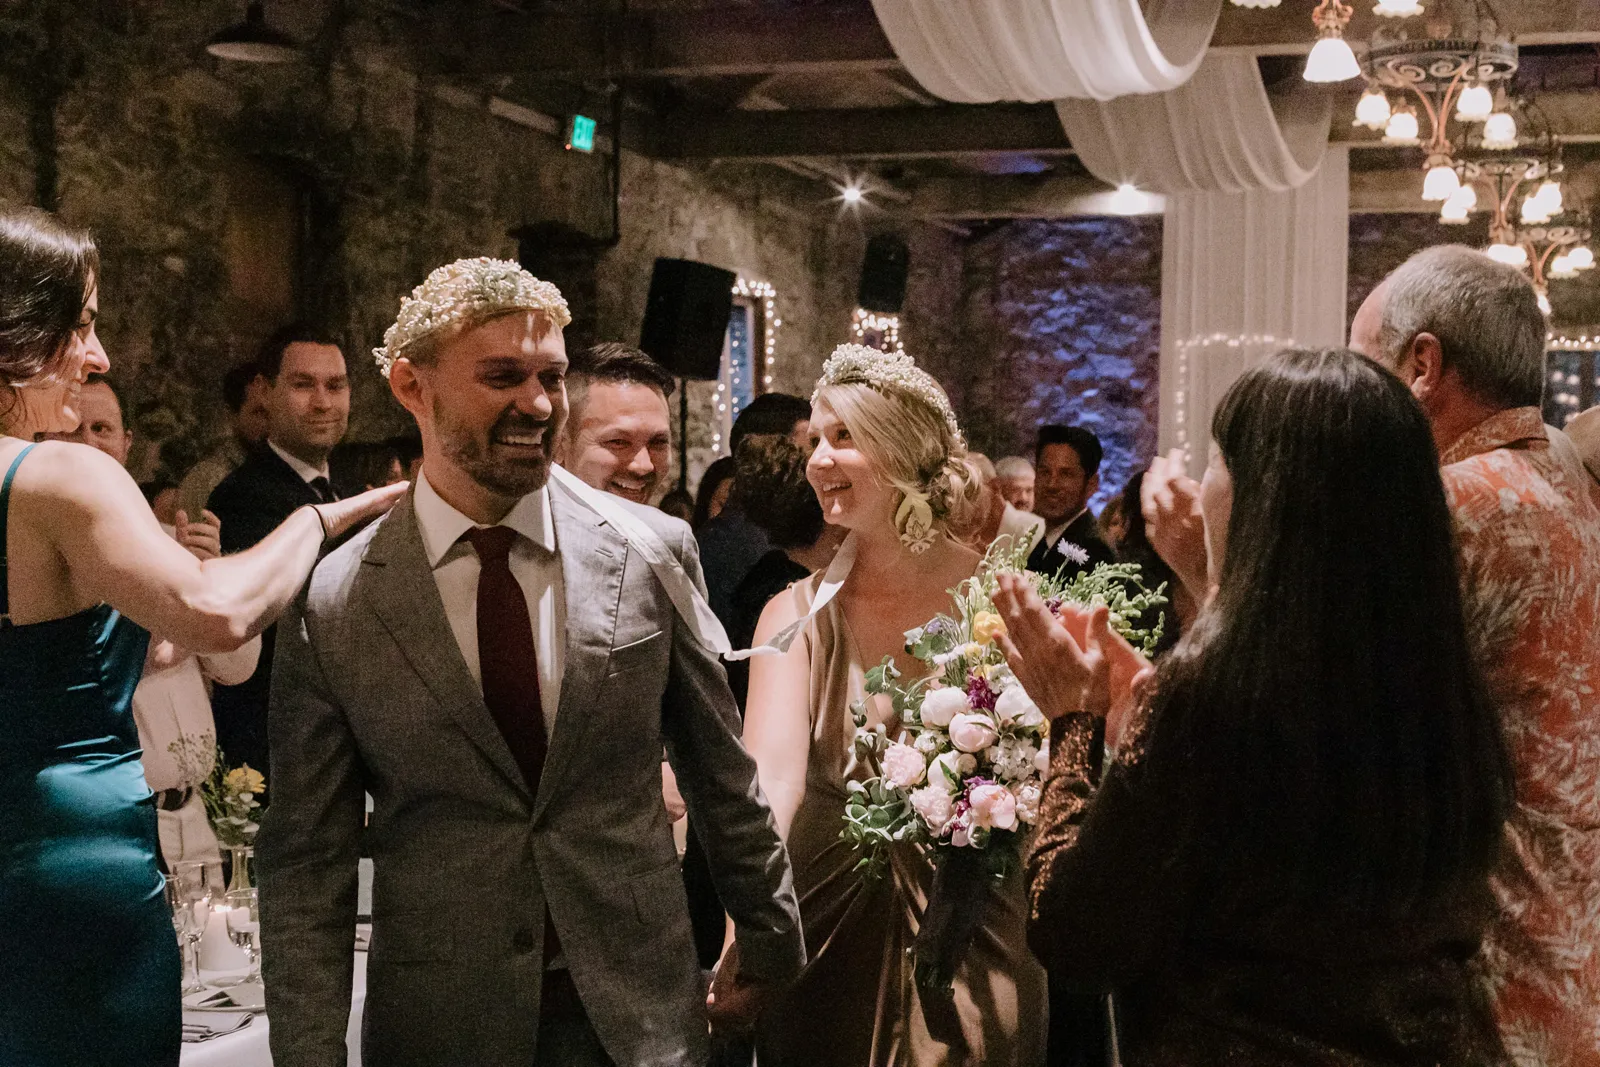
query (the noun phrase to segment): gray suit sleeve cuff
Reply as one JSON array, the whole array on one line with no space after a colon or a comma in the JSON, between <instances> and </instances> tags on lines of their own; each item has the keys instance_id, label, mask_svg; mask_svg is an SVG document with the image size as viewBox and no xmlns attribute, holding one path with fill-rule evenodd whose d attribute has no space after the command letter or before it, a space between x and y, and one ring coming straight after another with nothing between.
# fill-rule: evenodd
<instances>
[{"instance_id":1,"label":"gray suit sleeve cuff","mask_svg":"<svg viewBox=\"0 0 1600 1067\"><path fill-rule=\"evenodd\" d=\"M806 952L800 930L796 928L786 931L752 931L738 930L737 935L740 956L739 974L771 985L786 985L798 977L806 962Z\"/></svg>"}]
</instances>

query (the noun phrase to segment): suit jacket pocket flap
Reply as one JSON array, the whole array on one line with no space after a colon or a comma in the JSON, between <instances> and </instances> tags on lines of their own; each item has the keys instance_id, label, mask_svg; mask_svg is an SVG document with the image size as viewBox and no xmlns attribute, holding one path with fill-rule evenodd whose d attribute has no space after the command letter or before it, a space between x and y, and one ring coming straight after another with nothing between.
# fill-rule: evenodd
<instances>
[{"instance_id":1,"label":"suit jacket pocket flap","mask_svg":"<svg viewBox=\"0 0 1600 1067\"><path fill-rule=\"evenodd\" d=\"M379 963L441 961L453 958L453 938L450 930L422 924L428 921L420 915L414 918L391 917L386 923L381 917L375 920L370 949L370 959Z\"/></svg>"},{"instance_id":2,"label":"suit jacket pocket flap","mask_svg":"<svg viewBox=\"0 0 1600 1067\"><path fill-rule=\"evenodd\" d=\"M612 649L609 656L607 668L607 675L617 675L652 663L666 639L665 631L658 631L642 639Z\"/></svg>"},{"instance_id":3,"label":"suit jacket pocket flap","mask_svg":"<svg viewBox=\"0 0 1600 1067\"><path fill-rule=\"evenodd\" d=\"M638 920L645 925L653 926L669 919L676 912L684 912L684 893L681 868L675 863L673 865L632 879L631 888Z\"/></svg>"}]
</instances>

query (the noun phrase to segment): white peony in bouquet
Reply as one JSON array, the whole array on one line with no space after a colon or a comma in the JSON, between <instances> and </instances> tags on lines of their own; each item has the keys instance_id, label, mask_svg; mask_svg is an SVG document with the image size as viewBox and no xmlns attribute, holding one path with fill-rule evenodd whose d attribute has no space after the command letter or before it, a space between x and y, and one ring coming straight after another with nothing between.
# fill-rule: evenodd
<instances>
[{"instance_id":1,"label":"white peony in bouquet","mask_svg":"<svg viewBox=\"0 0 1600 1067\"><path fill-rule=\"evenodd\" d=\"M889 847L903 843L934 848L940 869L917 944L919 984L927 991L946 988L975 925L986 882L1007 877L1018 866L1025 831L1037 820L1048 753L1048 722L1008 667L996 638L1006 629L992 601L1000 572L1024 573L1053 611L1068 603L1089 607L1106 604L1113 628L1148 653L1160 638L1164 585L1152 591L1141 586L1137 564L1103 564L1070 580L1025 572L1030 543L1000 538L990 549L976 575L952 593L957 613L939 616L907 634L907 651L928 667L926 675L904 684L890 657L866 673L866 692L891 699L896 726L892 736L883 724L868 726L864 701L853 708L857 756L877 774L864 782L850 782L842 838L861 852L860 868L879 875L887 865Z\"/></svg>"}]
</instances>

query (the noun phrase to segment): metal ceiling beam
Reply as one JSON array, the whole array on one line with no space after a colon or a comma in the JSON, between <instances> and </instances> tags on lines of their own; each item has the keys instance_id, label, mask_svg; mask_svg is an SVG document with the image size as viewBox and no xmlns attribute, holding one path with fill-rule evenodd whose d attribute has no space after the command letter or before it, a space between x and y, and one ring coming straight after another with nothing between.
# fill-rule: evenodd
<instances>
[{"instance_id":1,"label":"metal ceiling beam","mask_svg":"<svg viewBox=\"0 0 1600 1067\"><path fill-rule=\"evenodd\" d=\"M811 158L855 159L940 158L1014 152L1045 155L1070 153L1070 148L1052 104L996 104L823 111L745 110L711 113L669 112L656 119L653 150L660 159L788 159Z\"/></svg>"},{"instance_id":2,"label":"metal ceiling beam","mask_svg":"<svg viewBox=\"0 0 1600 1067\"><path fill-rule=\"evenodd\" d=\"M1048 175L983 176L929 179L914 189L909 213L927 219L964 219L1049 218L1109 214L1109 187L1092 179ZM1436 213L1437 207L1421 200L1423 174L1419 168L1351 172L1350 181L1350 213ZM1591 204L1600 206L1600 163L1570 163L1563 177L1569 194Z\"/></svg>"},{"instance_id":3,"label":"metal ceiling beam","mask_svg":"<svg viewBox=\"0 0 1600 1067\"><path fill-rule=\"evenodd\" d=\"M856 2L792 10L728 9L633 13L625 16L524 15L508 12L462 14L459 9L443 8L418 25L419 45L438 56L445 70L472 75L546 76L612 79L698 77L793 73L856 73L900 67L870 6Z\"/></svg>"},{"instance_id":4,"label":"metal ceiling beam","mask_svg":"<svg viewBox=\"0 0 1600 1067\"><path fill-rule=\"evenodd\" d=\"M944 158L1017 152L1041 156L1070 154L1071 148L1051 104L990 104L845 110L798 111L751 109L714 112L670 111L653 118L644 150L664 159L881 159ZM1572 143L1600 142L1600 93L1564 91L1538 94L1538 102L1562 141ZM1343 92L1330 129L1332 142L1388 151L1378 134L1352 126L1355 92Z\"/></svg>"}]
</instances>

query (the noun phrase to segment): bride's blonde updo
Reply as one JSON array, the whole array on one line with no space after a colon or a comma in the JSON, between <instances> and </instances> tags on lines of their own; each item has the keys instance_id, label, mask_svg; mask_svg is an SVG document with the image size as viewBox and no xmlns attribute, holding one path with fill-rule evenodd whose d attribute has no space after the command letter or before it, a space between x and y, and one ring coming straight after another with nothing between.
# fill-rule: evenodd
<instances>
[{"instance_id":1,"label":"bride's blonde updo","mask_svg":"<svg viewBox=\"0 0 1600 1067\"><path fill-rule=\"evenodd\" d=\"M901 496L895 519L902 541L914 552L926 551L942 534L961 540L979 522L982 486L965 460L967 448L944 389L904 353L887 353L860 345L840 344L826 362L813 396L813 404L827 404L850 432L852 439L881 475Z\"/></svg>"}]
</instances>

